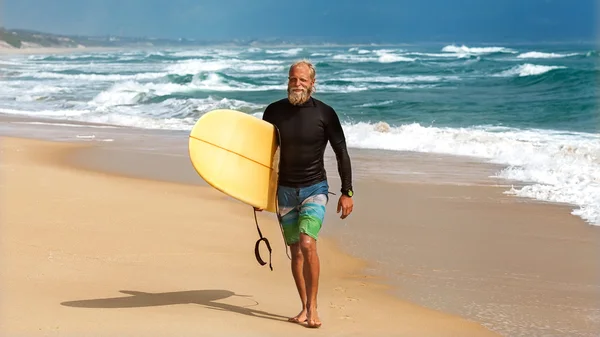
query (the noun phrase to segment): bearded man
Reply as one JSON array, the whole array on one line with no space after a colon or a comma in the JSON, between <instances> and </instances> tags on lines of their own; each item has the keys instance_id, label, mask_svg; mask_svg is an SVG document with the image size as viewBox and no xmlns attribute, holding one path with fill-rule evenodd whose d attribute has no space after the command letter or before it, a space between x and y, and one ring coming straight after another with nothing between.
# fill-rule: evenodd
<instances>
[{"instance_id":1,"label":"bearded man","mask_svg":"<svg viewBox=\"0 0 600 337\"><path fill-rule=\"evenodd\" d=\"M286 245L290 246L292 258L291 268L302 306L299 314L289 319L291 322L302 323L306 322L308 327L317 328L322 325L317 312L317 300L320 265L316 244L324 218L327 204L329 200L329 187L324 164L324 152L329 141L335 153L341 180L341 193L337 207L337 213L342 212L341 219L345 218L353 211L353 198L351 164L342 127L336 112L332 107L313 97L316 74L314 66L305 59L290 65L288 81L288 97L272 103L264 110L263 119L276 127L280 143L278 202L278 219L283 231Z\"/></svg>"}]
</instances>

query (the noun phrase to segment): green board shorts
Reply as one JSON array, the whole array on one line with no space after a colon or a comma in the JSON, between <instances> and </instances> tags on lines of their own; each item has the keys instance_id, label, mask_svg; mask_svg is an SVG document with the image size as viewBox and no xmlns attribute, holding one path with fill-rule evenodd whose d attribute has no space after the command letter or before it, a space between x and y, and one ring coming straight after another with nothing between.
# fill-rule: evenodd
<instances>
[{"instance_id":1,"label":"green board shorts","mask_svg":"<svg viewBox=\"0 0 600 337\"><path fill-rule=\"evenodd\" d=\"M328 199L329 187L327 181L322 182L306 187L297 188L282 186L278 187L278 217L283 230L285 242L288 246L299 242L301 232L317 240L323 223Z\"/></svg>"}]
</instances>

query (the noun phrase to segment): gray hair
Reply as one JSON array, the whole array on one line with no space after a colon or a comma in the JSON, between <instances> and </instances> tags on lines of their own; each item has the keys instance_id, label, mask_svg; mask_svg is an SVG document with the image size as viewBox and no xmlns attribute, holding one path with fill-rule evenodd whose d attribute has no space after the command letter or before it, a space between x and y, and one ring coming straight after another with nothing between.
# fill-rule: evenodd
<instances>
[{"instance_id":1,"label":"gray hair","mask_svg":"<svg viewBox=\"0 0 600 337\"><path fill-rule=\"evenodd\" d=\"M299 65L306 65L309 69L311 77L311 79L313 79L314 80L316 76L316 72L315 68L312 63L308 60L307 59L303 59L298 61L297 61L292 64L289 69L289 71L290 73L293 69L294 68Z\"/></svg>"}]
</instances>

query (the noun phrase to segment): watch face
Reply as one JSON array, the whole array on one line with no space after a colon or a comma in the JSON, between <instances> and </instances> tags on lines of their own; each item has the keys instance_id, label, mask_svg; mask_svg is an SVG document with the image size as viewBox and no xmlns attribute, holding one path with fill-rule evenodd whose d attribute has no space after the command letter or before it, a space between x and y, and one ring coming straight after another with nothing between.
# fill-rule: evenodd
<instances>
[{"instance_id":1,"label":"watch face","mask_svg":"<svg viewBox=\"0 0 600 337\"><path fill-rule=\"evenodd\" d=\"M353 191L351 190L348 191L348 196L352 197L353 195Z\"/></svg>"}]
</instances>

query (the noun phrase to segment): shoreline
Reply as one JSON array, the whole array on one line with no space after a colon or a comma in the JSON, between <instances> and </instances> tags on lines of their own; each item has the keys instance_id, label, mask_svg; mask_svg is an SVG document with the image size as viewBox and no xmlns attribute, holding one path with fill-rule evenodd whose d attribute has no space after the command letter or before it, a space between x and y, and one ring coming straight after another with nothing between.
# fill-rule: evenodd
<instances>
[{"instance_id":1,"label":"shoreline","mask_svg":"<svg viewBox=\"0 0 600 337\"><path fill-rule=\"evenodd\" d=\"M519 188L530 184L525 181L507 179L493 176L507 165L490 163L478 157L434 153L361 148L351 148L358 160L363 161L363 167L356 167L354 175L361 180L369 179L378 182L384 182L390 179L395 181L440 184L497 186L503 188L502 193L507 194L511 187ZM128 138L124 142L129 145L137 141L126 136L136 134L154 137L174 137L187 138L188 130L178 130L143 128L124 125L93 122L65 119L58 117L41 117L0 113L0 133L3 125L17 125L23 128L31 127L27 132L39 133L44 134L38 139L73 141L85 141L87 136L75 136L75 131L65 138L57 136L51 129L66 127L73 131L79 129L91 134L89 141L100 141L111 142L115 140L111 136L123 136ZM458 168L461 174L450 174L440 171L426 176L420 180L418 176L414 175L409 178L404 177L411 168L405 168L400 172L379 171L376 166L381 164L372 160L386 158L390 166L408 162L418 162L418 165L425 165L427 170L432 170L438 159L453 164L465 165ZM514 195L509 195L518 201L553 205L559 207L570 207L570 211L576 210L577 205L563 202L544 200ZM330 163L334 158L332 150L328 147L325 154ZM335 165L330 165L326 168L329 173L337 174ZM19 137L24 131L15 131L6 135ZM572 216L584 221L586 225L595 226L588 223L579 216L572 214ZM185 142L179 142L178 146L188 146ZM373 176L374 172L381 175L381 179ZM96 134L100 134L99 139L95 139ZM168 148L175 143L169 142ZM86 169L94 169L88 165Z\"/></svg>"},{"instance_id":2,"label":"shoreline","mask_svg":"<svg viewBox=\"0 0 600 337\"><path fill-rule=\"evenodd\" d=\"M402 161L418 161L420 165L427 165L427 169L431 170L435 160L442 160L453 165L458 163L467 165L459 169L468 171L462 175L443 176L429 176L423 180L419 180L416 176L406 179L401 178L393 180L399 182L409 182L448 185L446 184L473 186L477 185L497 187L503 188L501 192L520 202L528 202L552 205L559 207L567 207L572 211L576 208L576 204L546 200L507 194L510 187L524 187L530 182L514 180L492 176L499 171L507 167L507 165L490 163L481 158L461 155L380 149L358 148L350 148L356 158L363 163L363 167L357 167L353 175L360 180L370 180L378 182L384 182L395 176L401 177L408 169L403 172L389 172L381 171L376 173L382 174L382 178L374 178L373 174L380 163L369 163L375 158L392 158L389 164L392 166ZM58 117L43 117L0 113L0 132L10 130L1 128L7 124L12 126L17 125L24 128L31 127L27 132L38 132L43 135L36 139L46 140L83 141L89 136L74 136L75 132L65 138L58 137L54 129L65 131L62 127L84 130L91 134L89 141L98 141L113 142L113 138L95 139L95 133L108 138L104 133L114 136L130 136L134 134L160 138L169 137L187 138L189 130L154 129L137 127L125 125L65 119ZM329 147L325 151L326 161L330 162L326 168L328 173L338 174L336 166L331 164L335 155ZM16 131L12 133L8 132L8 136L20 138L23 131ZM576 215L571 215L589 226L596 226ZM127 138L124 143L131 145L137 141ZM80 167L93 171L93 167L84 165ZM187 146L187 142L179 142L179 146ZM169 142L168 148L174 145L174 142ZM35 137L25 137L30 140Z\"/></svg>"}]
</instances>

